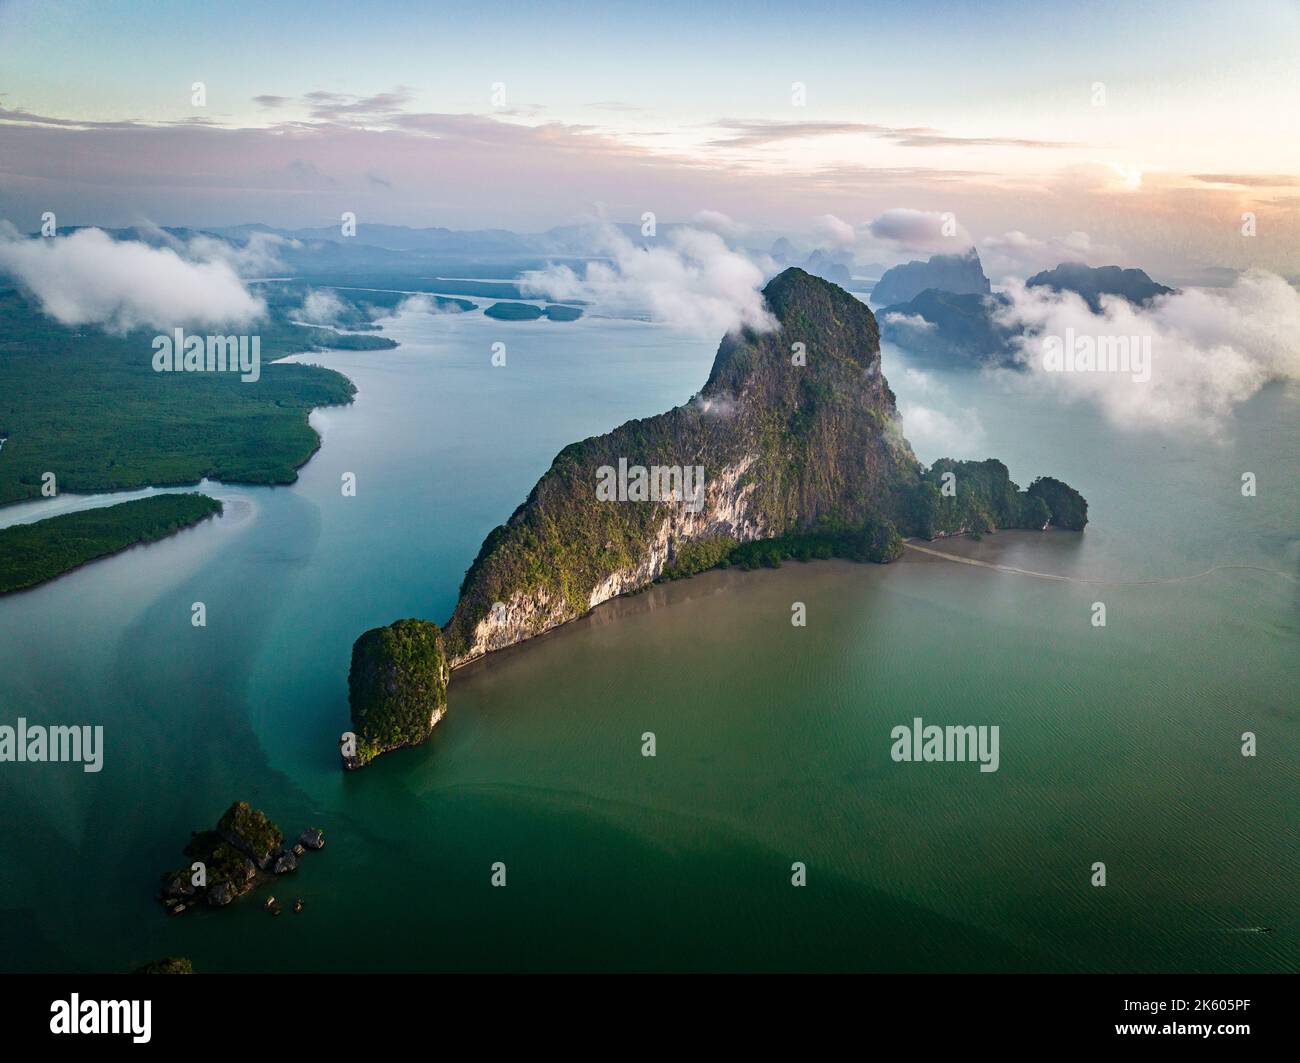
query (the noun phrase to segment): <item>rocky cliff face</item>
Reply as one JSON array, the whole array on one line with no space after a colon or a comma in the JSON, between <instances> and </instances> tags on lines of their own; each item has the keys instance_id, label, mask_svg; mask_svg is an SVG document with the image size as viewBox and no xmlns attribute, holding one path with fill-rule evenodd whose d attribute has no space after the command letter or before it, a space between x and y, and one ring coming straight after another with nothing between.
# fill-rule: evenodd
<instances>
[{"instance_id":1,"label":"rocky cliff face","mask_svg":"<svg viewBox=\"0 0 1300 1063\"><path fill-rule=\"evenodd\" d=\"M931 537L964 529L1041 528L1059 516L1082 528L1087 502L1057 480L1036 495L1019 489L1000 462L937 462L928 472L919 464L899 429L894 397L881 372L878 327L868 307L835 285L792 267L771 281L763 293L778 327L768 333L738 333L723 339L705 387L685 405L571 445L563 450L508 521L490 532L463 582L456 610L443 631L427 621L408 620L368 632L356 642L349 681L356 747L343 755L346 768L358 767L385 750L422 741L444 713L448 669L548 631L616 596L641 588L662 576L687 576L718 564L779 564L783 557L832 557L888 562L903 552L898 533Z\"/></svg>"},{"instance_id":2,"label":"rocky cliff face","mask_svg":"<svg viewBox=\"0 0 1300 1063\"><path fill-rule=\"evenodd\" d=\"M720 537L740 542L835 524L858 524L874 515L895 516L901 496L917 482L920 467L897 426L894 397L880 371L878 331L868 307L837 287L792 267L770 282L764 296L780 327L766 334L747 332L724 338L706 387L689 403L660 416L638 421L565 448L513 517L489 536L463 584L460 601L446 629L447 653L453 667L581 616L600 602L650 583L672 565L684 544ZM637 469L657 485L665 470L698 470L699 492L685 499L674 472L667 475L668 489L639 500ZM628 489L601 496L601 484L617 477Z\"/></svg>"}]
</instances>

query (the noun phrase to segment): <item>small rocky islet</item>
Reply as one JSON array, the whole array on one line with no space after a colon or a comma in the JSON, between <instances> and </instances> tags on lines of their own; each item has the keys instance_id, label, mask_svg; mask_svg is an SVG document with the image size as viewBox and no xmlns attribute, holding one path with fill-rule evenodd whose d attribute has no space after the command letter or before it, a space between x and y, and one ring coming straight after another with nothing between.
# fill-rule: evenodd
<instances>
[{"instance_id":1,"label":"small rocky islet","mask_svg":"<svg viewBox=\"0 0 1300 1063\"><path fill-rule=\"evenodd\" d=\"M364 633L354 645L349 676L349 699L354 731L344 735L339 747L344 769L355 770L384 752L424 742L446 711L446 690L450 677L443 634L436 623L419 619L405 619Z\"/></svg>"},{"instance_id":2,"label":"small rocky islet","mask_svg":"<svg viewBox=\"0 0 1300 1063\"><path fill-rule=\"evenodd\" d=\"M325 844L323 831L317 827L303 830L294 843L286 843L282 830L261 811L242 801L237 801L226 810L213 830L194 832L184 851L191 864L162 874L158 900L171 915L179 914L201 903L211 907L222 907L276 877L297 870L299 859L309 850L320 850ZM293 910L302 911L302 901L297 901ZM272 897L269 904L278 912Z\"/></svg>"}]
</instances>

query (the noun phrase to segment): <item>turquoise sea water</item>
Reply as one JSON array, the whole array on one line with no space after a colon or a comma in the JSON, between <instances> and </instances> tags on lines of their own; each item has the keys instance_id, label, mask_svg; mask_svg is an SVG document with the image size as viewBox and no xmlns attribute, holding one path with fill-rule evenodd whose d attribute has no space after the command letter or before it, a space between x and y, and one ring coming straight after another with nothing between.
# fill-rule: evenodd
<instances>
[{"instance_id":1,"label":"turquoise sea water","mask_svg":"<svg viewBox=\"0 0 1300 1063\"><path fill-rule=\"evenodd\" d=\"M912 554L888 567L829 562L748 573L712 573L607 604L589 618L456 674L447 717L430 742L347 776L338 767L350 644L362 630L406 615L445 620L482 537L513 510L564 444L684 401L704 383L716 344L644 324L587 318L567 325L408 315L389 325L398 350L311 355L357 382L357 403L313 415L324 445L292 488L211 487L229 503L224 517L0 601L0 721L103 724L106 767L95 776L72 765L0 765L0 945L6 970L122 970L164 954L189 955L199 971L596 969L1299 970L1300 711L1297 707L1297 395L1272 386L1242 408L1220 442L1114 430L1089 408L1048 405L978 376L910 376L891 350L884 369L903 400L973 409L984 436L965 456L999 456L1022 485L1043 472L1077 485L1091 502L1087 533L1005 533L944 548L993 563L1110 582L1190 575L1223 564L1253 565L1182 582L1135 586L1045 581ZM269 918L253 896L227 909L167 918L153 900L158 871L181 863L184 842L238 797L253 801L290 832L321 825L329 843L271 892L305 899L305 912ZM1000 726L1001 768L892 762L889 731L913 718ZM1239 475L1257 472L1259 496L1242 499ZM1258 734L1259 756L1242 758L1240 735ZM192 602L206 603L208 627L190 627ZM792 602L807 604L807 628L790 626ZM495 861L508 866L505 890L488 884ZM794 861L807 865L808 886L789 885ZM1108 886L1090 886L1093 862L1106 863ZM1107 604L1106 628L1089 624L1093 602ZM641 757L643 732L655 732L658 756ZM507 367L489 365L496 341L507 343ZM342 473L356 473L357 497L340 494Z\"/></svg>"}]
</instances>

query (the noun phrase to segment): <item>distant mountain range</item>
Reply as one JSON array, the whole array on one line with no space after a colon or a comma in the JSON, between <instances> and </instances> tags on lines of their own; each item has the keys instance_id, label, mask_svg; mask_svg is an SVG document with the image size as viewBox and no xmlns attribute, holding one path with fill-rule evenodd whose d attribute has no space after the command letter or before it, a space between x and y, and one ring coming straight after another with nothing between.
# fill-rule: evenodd
<instances>
[{"instance_id":1,"label":"distant mountain range","mask_svg":"<svg viewBox=\"0 0 1300 1063\"><path fill-rule=\"evenodd\" d=\"M870 279L879 276L886 268L878 263L857 264L851 250L841 249L830 251L819 248L802 257L787 238L781 236L772 246L768 253L778 267L798 266L808 273L822 278L849 290L870 291Z\"/></svg>"},{"instance_id":2,"label":"distant mountain range","mask_svg":"<svg viewBox=\"0 0 1300 1063\"><path fill-rule=\"evenodd\" d=\"M1009 304L1007 297L999 294L954 293L930 287L909 301L884 308L878 314L882 338L916 355L949 365L976 368L991 364L1005 365L1014 363L1015 339L1020 333L1018 329L999 324L996 312Z\"/></svg>"},{"instance_id":3,"label":"distant mountain range","mask_svg":"<svg viewBox=\"0 0 1300 1063\"><path fill-rule=\"evenodd\" d=\"M872 301L879 307L908 302L929 288L956 294L987 294L991 292L991 284L984 272L977 251L973 247L963 253L947 255L934 255L927 261L914 261L888 269L871 292Z\"/></svg>"},{"instance_id":4,"label":"distant mountain range","mask_svg":"<svg viewBox=\"0 0 1300 1063\"><path fill-rule=\"evenodd\" d=\"M140 241L154 246L183 245L198 237L221 240L236 248L246 248L260 236L275 237L274 256L288 274L322 283L374 272L398 275L515 279L520 271L541 268L555 260L589 261L608 257L607 230L613 228L635 245L652 246L683 230L698 230L700 226L687 223L659 223L653 237L643 236L641 225L590 223L557 226L540 233L520 233L503 229L455 230L447 228L358 223L353 236L344 236L341 225L283 229L259 222L209 228L136 226L104 229L116 239ZM850 250L815 248L807 253L799 252L787 237L780 237L766 250L761 246L745 246L743 250L757 257L768 255L779 270L793 265L852 290L870 291L872 280L885 272L886 266L875 262L857 264ZM762 234L751 234L749 244L756 244ZM86 227L63 227L64 234Z\"/></svg>"},{"instance_id":5,"label":"distant mountain range","mask_svg":"<svg viewBox=\"0 0 1300 1063\"><path fill-rule=\"evenodd\" d=\"M1071 291L1081 296L1095 314L1101 311L1100 300L1102 295L1118 295L1135 305L1146 305L1157 296L1170 294L1175 290L1154 281L1141 269L1108 266L1092 268L1080 263L1062 263L1052 270L1040 272L1027 280L1027 287L1048 287L1056 291Z\"/></svg>"},{"instance_id":6,"label":"distant mountain range","mask_svg":"<svg viewBox=\"0 0 1300 1063\"><path fill-rule=\"evenodd\" d=\"M901 286L936 277L952 277L967 290L955 291L936 284L880 310L881 337L914 354L949 365L975 368L990 365L1017 366L1016 354L1021 328L999 320L999 312L1010 305L1009 297L986 289L972 291L976 276L985 277L974 249L967 253L963 270L957 272L951 260L959 256L936 256L927 263L910 263ZM1074 292L1096 313L1100 312L1102 295L1121 297L1136 306L1145 306L1158 297L1170 294L1175 290L1152 280L1143 270L1108 266L1095 268L1079 263L1063 263L1051 270L1039 272L1026 282L1027 287ZM880 302L878 294L890 274L886 274L873 293L873 301ZM937 270L929 268L940 259Z\"/></svg>"},{"instance_id":7,"label":"distant mountain range","mask_svg":"<svg viewBox=\"0 0 1300 1063\"><path fill-rule=\"evenodd\" d=\"M181 249L200 237L224 242L258 269L255 251L259 235L277 238L268 248L262 275L294 278L304 284L429 292L444 296L516 301L525 297L516 282L522 271L542 268L556 260L589 261L606 256L608 225L589 223L555 227L541 233L523 234L503 229L459 230L358 223L355 236L344 236L340 226L285 229L254 223L200 230L181 227L131 227L106 230L115 238ZM793 266L852 291L871 291L883 338L913 353L954 365L1014 364L1019 329L1000 323L996 313L1009 302L994 292L975 248L956 254L941 254L886 269L876 263L856 264L851 249L799 251L788 238L779 237L766 253L780 269ZM1139 270L1066 263L1028 278L1027 286L1075 292L1096 312L1104 295L1115 295L1141 306L1173 291ZM696 226L664 222L649 239L635 223L612 226L634 243L647 245ZM870 277L878 272L881 279L871 288Z\"/></svg>"}]
</instances>

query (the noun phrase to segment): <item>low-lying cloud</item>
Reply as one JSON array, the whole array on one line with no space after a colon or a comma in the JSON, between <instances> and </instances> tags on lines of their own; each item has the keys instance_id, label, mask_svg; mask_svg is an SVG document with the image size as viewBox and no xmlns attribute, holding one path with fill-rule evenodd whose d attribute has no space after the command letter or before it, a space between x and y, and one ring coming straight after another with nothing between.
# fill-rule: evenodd
<instances>
[{"instance_id":1,"label":"low-lying cloud","mask_svg":"<svg viewBox=\"0 0 1300 1063\"><path fill-rule=\"evenodd\" d=\"M716 233L726 241L733 242L744 236L748 230L747 226L737 221L725 213L713 210L700 210L694 214L691 220L693 225L697 228Z\"/></svg>"},{"instance_id":2,"label":"low-lying cloud","mask_svg":"<svg viewBox=\"0 0 1300 1063\"><path fill-rule=\"evenodd\" d=\"M329 326L336 324L347 309L337 294L329 290L312 290L305 296L303 304L297 312L298 319L314 325Z\"/></svg>"},{"instance_id":3,"label":"low-lying cloud","mask_svg":"<svg viewBox=\"0 0 1300 1063\"><path fill-rule=\"evenodd\" d=\"M834 249L853 249L858 240L858 232L852 224L832 214L822 214L813 220L813 233L820 246L827 246Z\"/></svg>"},{"instance_id":4,"label":"low-lying cloud","mask_svg":"<svg viewBox=\"0 0 1300 1063\"><path fill-rule=\"evenodd\" d=\"M263 316L266 304L248 292L231 262L226 257L186 258L172 246L157 247L138 241L116 241L100 229L81 229L67 236L0 240L0 270L10 275L38 300L44 313L65 325L96 324L116 333L147 325L162 328L189 325L245 324Z\"/></svg>"},{"instance_id":5,"label":"low-lying cloud","mask_svg":"<svg viewBox=\"0 0 1300 1063\"><path fill-rule=\"evenodd\" d=\"M880 321L895 327L909 330L915 333L932 334L938 330L935 323L927 320L918 314L911 315L893 312L881 316Z\"/></svg>"},{"instance_id":6,"label":"low-lying cloud","mask_svg":"<svg viewBox=\"0 0 1300 1063\"><path fill-rule=\"evenodd\" d=\"M283 248L302 248L299 241L273 233L253 231L242 244L236 244L200 234L191 238L185 245L174 241L175 250L192 260L209 261L218 260L227 262L242 277L263 277L285 269L278 252Z\"/></svg>"},{"instance_id":7,"label":"low-lying cloud","mask_svg":"<svg viewBox=\"0 0 1300 1063\"><path fill-rule=\"evenodd\" d=\"M1231 288L1186 289L1156 299L1143 308L1116 297L1103 297L1100 314L1093 314L1081 298L1072 293L1012 285L1006 290L1011 304L998 314L1003 323L1023 328L1018 356L1028 370L1029 386L1049 390L1069 401L1087 401L1096 404L1112 423L1129 429L1190 430L1219 435L1235 408L1272 380L1300 380L1300 293L1279 276L1259 269L1243 273ZM1048 338L1068 336L1088 342L1125 338L1150 348L1150 379L1138 380L1132 372L1095 370L1049 371L1042 358Z\"/></svg>"},{"instance_id":8,"label":"low-lying cloud","mask_svg":"<svg viewBox=\"0 0 1300 1063\"><path fill-rule=\"evenodd\" d=\"M980 454L986 436L977 414L971 409L957 409L947 412L932 406L909 400L900 400L898 406L904 433L921 461L932 462L940 457L972 458Z\"/></svg>"},{"instance_id":9,"label":"low-lying cloud","mask_svg":"<svg viewBox=\"0 0 1300 1063\"><path fill-rule=\"evenodd\" d=\"M1096 243L1086 232L1074 231L1065 236L1039 239L1017 230L982 239L977 246L986 274L996 281L1014 277L1022 279L1041 271L1051 269L1063 263L1078 262L1095 266L1121 262L1122 254L1119 248Z\"/></svg>"},{"instance_id":10,"label":"low-lying cloud","mask_svg":"<svg viewBox=\"0 0 1300 1063\"><path fill-rule=\"evenodd\" d=\"M975 409L961 405L962 399L952 394L944 379L904 364L897 364L889 375L896 390L901 431L921 461L929 463L941 457L966 458L982 458L986 432Z\"/></svg>"},{"instance_id":11,"label":"low-lying cloud","mask_svg":"<svg viewBox=\"0 0 1300 1063\"><path fill-rule=\"evenodd\" d=\"M393 311L394 315L408 313L439 314L455 312L454 305L444 304L427 294L419 293L408 296L399 303Z\"/></svg>"},{"instance_id":12,"label":"low-lying cloud","mask_svg":"<svg viewBox=\"0 0 1300 1063\"><path fill-rule=\"evenodd\" d=\"M638 245L614 227L601 228L601 250L610 260L588 262L582 276L565 264L523 274L521 285L524 294L556 300L591 302L599 311L617 316L640 317L704 335L720 335L744 327L768 332L776 323L765 306L761 291L765 278L761 267L741 252L730 249L719 234L692 228L675 228L646 246Z\"/></svg>"}]
</instances>

